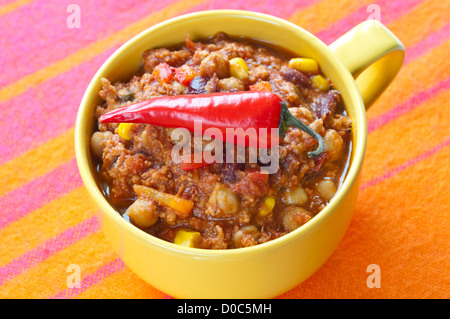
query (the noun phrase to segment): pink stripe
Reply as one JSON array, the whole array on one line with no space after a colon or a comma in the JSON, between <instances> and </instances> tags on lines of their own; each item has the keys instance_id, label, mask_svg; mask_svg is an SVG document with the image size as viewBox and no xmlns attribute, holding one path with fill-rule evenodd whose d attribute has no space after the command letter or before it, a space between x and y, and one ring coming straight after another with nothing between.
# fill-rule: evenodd
<instances>
[{"instance_id":1,"label":"pink stripe","mask_svg":"<svg viewBox=\"0 0 450 319\"><path fill-rule=\"evenodd\" d=\"M36 0L30 4L20 8L10 14L0 17L0 29L6 36L0 37L0 46L5 54L0 54L0 64L2 68L0 75L0 86L4 86L38 70L100 39L105 37L146 16L163 8L177 0L142 1L128 0L103 0L99 1L81 0L77 1L67 0L60 0L50 6L48 0ZM66 22L71 12L66 12L68 6L73 3L79 4L81 27L69 29Z\"/></svg>"},{"instance_id":2,"label":"pink stripe","mask_svg":"<svg viewBox=\"0 0 450 319\"><path fill-rule=\"evenodd\" d=\"M97 232L101 228L95 216L84 221L52 238L36 248L31 250L8 264L0 268L0 286L28 269L52 256L60 251L93 233Z\"/></svg>"},{"instance_id":3,"label":"pink stripe","mask_svg":"<svg viewBox=\"0 0 450 319\"><path fill-rule=\"evenodd\" d=\"M368 124L368 132L370 133L379 128L385 125L391 121L414 109L422 104L426 101L436 96L440 93L450 88L450 76L448 78L440 82L433 87L429 89L422 91L415 95L410 98L404 102L396 106L387 112L383 114L378 117L371 120Z\"/></svg>"},{"instance_id":4,"label":"pink stripe","mask_svg":"<svg viewBox=\"0 0 450 319\"><path fill-rule=\"evenodd\" d=\"M125 268L125 264L120 259L116 259L111 262L105 265L95 272L90 275L83 278L80 288L68 288L53 296L49 299L66 299L75 297L94 285L100 282L105 278Z\"/></svg>"},{"instance_id":5,"label":"pink stripe","mask_svg":"<svg viewBox=\"0 0 450 319\"><path fill-rule=\"evenodd\" d=\"M343 19L329 26L325 29L317 33L316 36L326 43L330 44L344 34L360 23L368 19L372 12L373 11L367 12L368 5L367 5L351 14ZM412 9L424 0L411 0L407 1L399 0L394 1L390 0L380 0L372 2L372 5L378 5L380 8L380 19L383 24L386 24L398 18Z\"/></svg>"},{"instance_id":6,"label":"pink stripe","mask_svg":"<svg viewBox=\"0 0 450 319\"><path fill-rule=\"evenodd\" d=\"M404 64L408 63L413 60L431 50L431 48L435 47L445 42L449 38L450 34L450 24L446 24L446 25L436 32L431 34L426 38L422 40L406 50L406 54Z\"/></svg>"},{"instance_id":7,"label":"pink stripe","mask_svg":"<svg viewBox=\"0 0 450 319\"><path fill-rule=\"evenodd\" d=\"M359 189L363 190L369 187L373 186L386 180L393 177L399 173L414 165L419 163L424 160L428 158L442 149L450 145L450 137L444 143L439 144L416 157L409 160L405 163L387 172L383 175L375 178L364 184Z\"/></svg>"},{"instance_id":8,"label":"pink stripe","mask_svg":"<svg viewBox=\"0 0 450 319\"><path fill-rule=\"evenodd\" d=\"M75 158L63 164L47 174L39 177L22 187L6 194L0 198L0 229L21 218L34 210L55 199L83 185L79 175Z\"/></svg>"}]
</instances>

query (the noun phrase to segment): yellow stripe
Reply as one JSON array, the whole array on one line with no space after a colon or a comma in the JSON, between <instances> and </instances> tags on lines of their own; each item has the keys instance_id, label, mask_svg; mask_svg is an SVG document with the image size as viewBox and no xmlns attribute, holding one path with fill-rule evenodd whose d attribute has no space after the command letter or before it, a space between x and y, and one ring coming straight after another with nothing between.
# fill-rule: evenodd
<instances>
[{"instance_id":1,"label":"yellow stripe","mask_svg":"<svg viewBox=\"0 0 450 319\"><path fill-rule=\"evenodd\" d=\"M0 103L17 96L21 94L31 87L40 84L69 70L80 64L97 56L108 49L123 43L133 36L153 25L187 10L205 0L181 0L130 25L100 40L77 51L63 59L55 62L33 73L28 75L13 83L5 87L0 90Z\"/></svg>"},{"instance_id":2,"label":"yellow stripe","mask_svg":"<svg viewBox=\"0 0 450 319\"><path fill-rule=\"evenodd\" d=\"M0 196L1 196L29 182L38 177L47 173L59 165L72 159L75 155L73 142L74 138L74 128L71 128L57 137L35 148L20 155L0 166L0 179L3 183L0 183Z\"/></svg>"},{"instance_id":3,"label":"yellow stripe","mask_svg":"<svg viewBox=\"0 0 450 319\"><path fill-rule=\"evenodd\" d=\"M88 192L84 187L79 187L73 191L58 198L45 205L40 208L33 211L4 228L0 230L0 252L0 265L5 265L26 253L26 252L35 248L64 231L95 215L96 211L96 206L90 199ZM12 243L23 243L18 245Z\"/></svg>"},{"instance_id":4,"label":"yellow stripe","mask_svg":"<svg viewBox=\"0 0 450 319\"><path fill-rule=\"evenodd\" d=\"M321 30L347 16L360 8L373 2L373 0L363 0L359 1L349 0L324 0L312 6L300 10L292 15L288 20L296 24L310 32L315 33Z\"/></svg>"},{"instance_id":5,"label":"yellow stripe","mask_svg":"<svg viewBox=\"0 0 450 319\"><path fill-rule=\"evenodd\" d=\"M0 7L0 16L1 16L16 10L32 2L34 0L17 0L19 1L12 2L7 4Z\"/></svg>"}]
</instances>

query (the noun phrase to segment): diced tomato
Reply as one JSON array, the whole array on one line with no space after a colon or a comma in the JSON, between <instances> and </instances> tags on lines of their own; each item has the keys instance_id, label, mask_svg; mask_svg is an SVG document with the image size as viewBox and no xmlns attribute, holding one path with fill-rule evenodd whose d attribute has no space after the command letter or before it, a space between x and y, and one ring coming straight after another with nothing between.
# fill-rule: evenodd
<instances>
[{"instance_id":1,"label":"diced tomato","mask_svg":"<svg viewBox=\"0 0 450 319\"><path fill-rule=\"evenodd\" d=\"M263 173L259 171L255 171L248 174L247 177L253 182L261 184L265 184L268 183L269 176L267 173Z\"/></svg>"},{"instance_id":2,"label":"diced tomato","mask_svg":"<svg viewBox=\"0 0 450 319\"><path fill-rule=\"evenodd\" d=\"M161 63L155 67L152 74L158 81L165 83L169 83L173 80L174 74L174 70L166 63Z\"/></svg>"},{"instance_id":3,"label":"diced tomato","mask_svg":"<svg viewBox=\"0 0 450 319\"><path fill-rule=\"evenodd\" d=\"M270 82L264 81L260 81L253 85L250 85L249 87L250 91L271 92L272 92L272 88Z\"/></svg>"},{"instance_id":4,"label":"diced tomato","mask_svg":"<svg viewBox=\"0 0 450 319\"><path fill-rule=\"evenodd\" d=\"M177 79L181 84L185 85L189 85L193 78L194 78L200 74L194 70L194 69L187 65L184 65L180 67L175 69L175 71Z\"/></svg>"}]
</instances>

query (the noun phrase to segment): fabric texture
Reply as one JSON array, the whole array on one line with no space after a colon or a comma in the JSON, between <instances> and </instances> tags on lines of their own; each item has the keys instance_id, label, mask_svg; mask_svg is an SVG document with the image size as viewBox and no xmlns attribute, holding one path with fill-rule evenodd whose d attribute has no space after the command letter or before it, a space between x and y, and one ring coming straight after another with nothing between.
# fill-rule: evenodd
<instances>
[{"instance_id":1,"label":"fabric texture","mask_svg":"<svg viewBox=\"0 0 450 319\"><path fill-rule=\"evenodd\" d=\"M308 30L329 44L356 25L374 14L406 45L406 59L398 76L367 113L369 132L360 193L352 221L344 238L327 262L306 281L278 298L450 298L450 221L449 217L450 97L450 78L448 1L438 0L294 0L290 1L180 0L141 1L131 0L73 1L23 0L0 0L0 122L4 135L0 143L0 290L0 298L171 298L146 283L128 269L112 249L103 234L96 216L97 209L83 185L76 164L73 143L75 118L80 101L91 78L106 59L125 41L154 24L185 13L211 9L242 9L268 13L288 20ZM81 12L79 28L69 28L70 5L76 2ZM81 269L80 287L69 288L71 266ZM379 286L374 286L374 274L379 274Z\"/></svg>"}]
</instances>

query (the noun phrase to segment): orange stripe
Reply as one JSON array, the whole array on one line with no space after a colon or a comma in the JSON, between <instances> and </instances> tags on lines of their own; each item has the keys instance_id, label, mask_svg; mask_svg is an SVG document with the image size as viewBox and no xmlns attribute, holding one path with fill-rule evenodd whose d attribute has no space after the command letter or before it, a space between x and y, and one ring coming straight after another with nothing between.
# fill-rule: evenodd
<instances>
[{"instance_id":1,"label":"orange stripe","mask_svg":"<svg viewBox=\"0 0 450 319\"><path fill-rule=\"evenodd\" d=\"M435 32L442 28L448 21L448 2L440 0L430 0L422 3L415 7L406 15L388 24L388 28L395 34L396 34L405 46L408 47L413 45L434 32ZM442 14L435 14L439 12Z\"/></svg>"},{"instance_id":2,"label":"orange stripe","mask_svg":"<svg viewBox=\"0 0 450 319\"><path fill-rule=\"evenodd\" d=\"M55 138L19 156L0 166L0 179L2 182L0 185L0 196L21 186L26 184L34 179L47 173L56 167L72 159L75 155L73 144L74 132L74 128L72 128Z\"/></svg>"},{"instance_id":3,"label":"orange stripe","mask_svg":"<svg viewBox=\"0 0 450 319\"><path fill-rule=\"evenodd\" d=\"M12 2L2 6L0 6L0 18L3 14L4 15L19 9L20 8L32 2L34 0L17 0L19 1Z\"/></svg>"},{"instance_id":4,"label":"orange stripe","mask_svg":"<svg viewBox=\"0 0 450 319\"><path fill-rule=\"evenodd\" d=\"M450 97L450 91L445 91L406 114L370 134L368 138L367 149L363 171L362 184L367 182L376 176L382 171L388 171L417 156L431 145L437 144L450 136L450 117L446 115L447 110L442 106L448 104Z\"/></svg>"},{"instance_id":5,"label":"orange stripe","mask_svg":"<svg viewBox=\"0 0 450 319\"><path fill-rule=\"evenodd\" d=\"M298 25L312 33L315 33L336 22L364 6L373 2L373 0L360 0L362 1L344 0L340 1L334 0L324 0L317 4L300 10L292 15L288 20Z\"/></svg>"},{"instance_id":6,"label":"orange stripe","mask_svg":"<svg viewBox=\"0 0 450 319\"><path fill-rule=\"evenodd\" d=\"M53 63L33 73L28 75L13 83L5 87L0 90L0 103L19 95L25 92L28 88L39 84L59 75L84 62L93 58L108 49L117 46L126 41L131 37L157 23L165 20L187 10L205 0L181 0L163 9L148 16L92 44L77 51L63 59Z\"/></svg>"}]
</instances>

